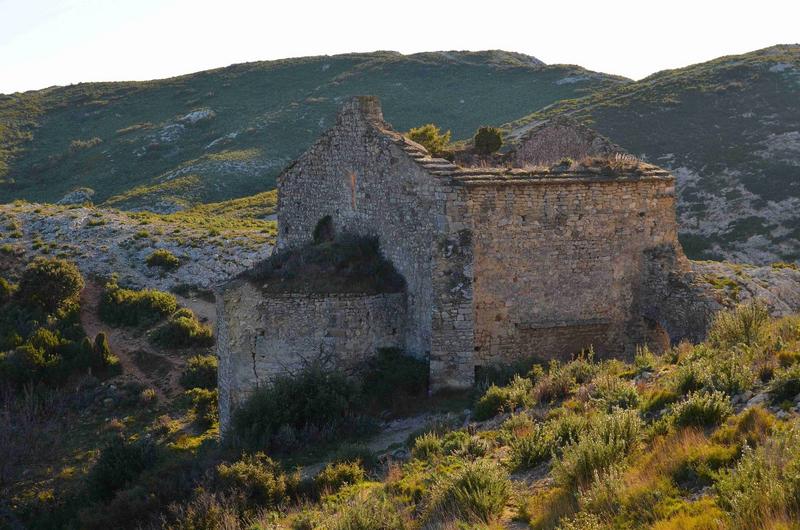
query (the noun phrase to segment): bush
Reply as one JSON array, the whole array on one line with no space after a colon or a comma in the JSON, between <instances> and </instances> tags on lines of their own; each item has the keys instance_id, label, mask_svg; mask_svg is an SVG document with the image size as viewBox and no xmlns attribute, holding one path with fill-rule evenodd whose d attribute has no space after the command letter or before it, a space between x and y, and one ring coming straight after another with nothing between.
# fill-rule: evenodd
<instances>
[{"instance_id":1,"label":"bush","mask_svg":"<svg viewBox=\"0 0 800 530\"><path fill-rule=\"evenodd\" d=\"M218 421L218 394L216 389L210 390L199 388L192 388L186 392L191 402L194 413L195 419L199 426L204 429L208 429L214 426Z\"/></svg>"},{"instance_id":2,"label":"bush","mask_svg":"<svg viewBox=\"0 0 800 530\"><path fill-rule=\"evenodd\" d=\"M180 265L180 261L173 253L166 249L157 249L150 254L146 259L146 263L148 267L158 267L167 270L172 270L178 268Z\"/></svg>"},{"instance_id":3,"label":"bush","mask_svg":"<svg viewBox=\"0 0 800 530\"><path fill-rule=\"evenodd\" d=\"M111 351L106 334L100 331L95 338L94 343L86 336L81 343L79 358L77 363L79 368L90 367L96 373L102 373L108 369L119 365L119 360Z\"/></svg>"},{"instance_id":4,"label":"bush","mask_svg":"<svg viewBox=\"0 0 800 530\"><path fill-rule=\"evenodd\" d=\"M732 396L750 389L755 382L755 375L745 356L741 354L732 354L708 359L705 365L704 388L710 391L720 391Z\"/></svg>"},{"instance_id":5,"label":"bush","mask_svg":"<svg viewBox=\"0 0 800 530\"><path fill-rule=\"evenodd\" d=\"M550 362L547 373L536 382L533 393L536 400L541 403L547 403L562 399L568 396L575 382L574 378L568 369L554 360Z\"/></svg>"},{"instance_id":6,"label":"bush","mask_svg":"<svg viewBox=\"0 0 800 530\"><path fill-rule=\"evenodd\" d=\"M719 505L731 515L737 528L778 528L777 523L773 526L770 522L799 520L800 514L800 443L800 427L796 421L790 429L772 439L765 445L753 450L747 447L744 455L734 469L722 474L716 485Z\"/></svg>"},{"instance_id":7,"label":"bush","mask_svg":"<svg viewBox=\"0 0 800 530\"><path fill-rule=\"evenodd\" d=\"M106 286L99 308L100 317L106 322L113 325L119 325L136 326L153 324L162 318L175 312L177 308L177 299L172 295L165 292L149 289L139 291L121 288L116 284L116 279L112 279Z\"/></svg>"},{"instance_id":8,"label":"bush","mask_svg":"<svg viewBox=\"0 0 800 530\"><path fill-rule=\"evenodd\" d=\"M245 276L251 280L256 282L267 292L338 293L344 292L351 293L356 292L366 294L401 292L405 287L405 280L383 256L377 238L356 236L351 234L340 234L332 241L316 245L310 244L273 253L268 259L260 263Z\"/></svg>"},{"instance_id":9,"label":"bush","mask_svg":"<svg viewBox=\"0 0 800 530\"><path fill-rule=\"evenodd\" d=\"M346 485L353 485L361 482L365 480L366 474L364 469L360 463L356 462L338 462L328 464L315 478L315 484L318 489L323 492L333 492Z\"/></svg>"},{"instance_id":10,"label":"bush","mask_svg":"<svg viewBox=\"0 0 800 530\"><path fill-rule=\"evenodd\" d=\"M346 504L338 509L330 527L333 530L405 530L410 527L403 515L400 508L385 493L373 493L365 491L356 495Z\"/></svg>"},{"instance_id":11,"label":"bush","mask_svg":"<svg viewBox=\"0 0 800 530\"><path fill-rule=\"evenodd\" d=\"M721 424L733 411L728 396L721 392L702 392L691 392L684 400L674 405L670 411L669 418L672 424L682 427L689 426L709 426Z\"/></svg>"},{"instance_id":12,"label":"bush","mask_svg":"<svg viewBox=\"0 0 800 530\"><path fill-rule=\"evenodd\" d=\"M446 521L452 519L458 519L475 523L488 523L501 515L511 495L511 483L506 473L494 462L481 459L467 464L453 475L442 480L434 485L427 511L427 520L432 521Z\"/></svg>"},{"instance_id":13,"label":"bush","mask_svg":"<svg viewBox=\"0 0 800 530\"><path fill-rule=\"evenodd\" d=\"M217 377L218 361L215 355L205 355L203 356L195 356L188 359L187 366L180 379L180 384L187 390L193 388L214 389L217 385Z\"/></svg>"},{"instance_id":14,"label":"bush","mask_svg":"<svg viewBox=\"0 0 800 530\"><path fill-rule=\"evenodd\" d=\"M592 399L599 403L607 412L611 412L615 408L620 408L625 409L638 407L639 401L639 396L635 387L632 383L624 381L618 377L610 375L605 375L597 380L591 395Z\"/></svg>"},{"instance_id":15,"label":"bush","mask_svg":"<svg viewBox=\"0 0 800 530\"><path fill-rule=\"evenodd\" d=\"M554 436L552 430L541 424L536 424L532 431L525 436L514 438L511 444L511 451L510 460L511 464L514 469L525 469L534 467L539 464L550 459L554 448Z\"/></svg>"},{"instance_id":16,"label":"bush","mask_svg":"<svg viewBox=\"0 0 800 530\"><path fill-rule=\"evenodd\" d=\"M62 259L48 258L37 256L27 267L21 277L17 294L24 304L33 306L49 313L55 312L67 302L76 300L84 286L84 279L75 265Z\"/></svg>"},{"instance_id":17,"label":"bush","mask_svg":"<svg viewBox=\"0 0 800 530\"><path fill-rule=\"evenodd\" d=\"M4 279L5 278L0 277L0 304L4 304L8 302L11 298L14 292L14 286Z\"/></svg>"},{"instance_id":18,"label":"bush","mask_svg":"<svg viewBox=\"0 0 800 530\"><path fill-rule=\"evenodd\" d=\"M773 379L768 386L768 391L770 395L772 402L778 404L788 400L793 400L800 392L800 364L796 364L786 368L778 370Z\"/></svg>"},{"instance_id":19,"label":"bush","mask_svg":"<svg viewBox=\"0 0 800 530\"><path fill-rule=\"evenodd\" d=\"M476 420L481 421L491 418L503 410L513 411L517 408L531 406L533 403L533 385L530 380L519 376L514 376L510 384L504 387L498 387L495 385L491 385L484 394L476 403L474 409L474 415Z\"/></svg>"},{"instance_id":20,"label":"bush","mask_svg":"<svg viewBox=\"0 0 800 530\"><path fill-rule=\"evenodd\" d=\"M661 410L678 399L679 395L675 391L659 388L646 392L641 403L640 407L643 413L654 413Z\"/></svg>"},{"instance_id":21,"label":"bush","mask_svg":"<svg viewBox=\"0 0 800 530\"><path fill-rule=\"evenodd\" d=\"M412 448L412 457L422 460L428 460L432 457L438 456L442 454L444 450L441 438L436 434L432 432L428 432L416 438L416 439Z\"/></svg>"},{"instance_id":22,"label":"bush","mask_svg":"<svg viewBox=\"0 0 800 530\"><path fill-rule=\"evenodd\" d=\"M444 154L450 142L451 134L449 130L443 134L435 124L426 124L419 127L413 128L406 133L406 137L424 147L434 156L440 156Z\"/></svg>"},{"instance_id":23,"label":"bush","mask_svg":"<svg viewBox=\"0 0 800 530\"><path fill-rule=\"evenodd\" d=\"M763 344L768 337L769 315L767 307L761 302L751 302L746 304L741 304L732 310L719 312L715 317L708 334L709 341L712 345L722 348L730 348L740 345L751 347Z\"/></svg>"},{"instance_id":24,"label":"bush","mask_svg":"<svg viewBox=\"0 0 800 530\"><path fill-rule=\"evenodd\" d=\"M232 424L233 432L239 443L255 448L271 448L277 450L295 450L304 442L343 434L345 426L352 426L356 419L355 415L361 403L361 396L359 386L340 372L324 369L318 365L313 365L295 376L278 376L269 384L257 389L245 403L241 405L234 415ZM292 441L293 436L300 438Z\"/></svg>"},{"instance_id":25,"label":"bush","mask_svg":"<svg viewBox=\"0 0 800 530\"><path fill-rule=\"evenodd\" d=\"M564 447L562 457L553 465L553 476L560 485L574 490L590 483L596 474L602 474L620 461L636 447L641 435L642 423L635 411L626 411L618 410L611 414L599 417L591 426L588 432L583 433L576 442L571 443Z\"/></svg>"},{"instance_id":26,"label":"bush","mask_svg":"<svg viewBox=\"0 0 800 530\"><path fill-rule=\"evenodd\" d=\"M499 150L503 144L502 134L500 130L494 127L485 126L478 129L474 137L474 147L477 154L484 155L489 155Z\"/></svg>"},{"instance_id":27,"label":"bush","mask_svg":"<svg viewBox=\"0 0 800 530\"><path fill-rule=\"evenodd\" d=\"M381 348L374 359L369 360L362 377L364 395L370 400L371 407L387 408L393 411L401 411L404 407L408 407L418 398L427 396L428 380L429 371L427 362L405 355L401 350L394 348Z\"/></svg>"},{"instance_id":28,"label":"bush","mask_svg":"<svg viewBox=\"0 0 800 530\"><path fill-rule=\"evenodd\" d=\"M90 471L87 477L87 487L92 498L103 501L111 499L115 493L131 484L141 473L155 464L157 460L157 453L154 445L147 441L142 441L130 443L119 437L113 439L101 452L97 461Z\"/></svg>"},{"instance_id":29,"label":"bush","mask_svg":"<svg viewBox=\"0 0 800 530\"><path fill-rule=\"evenodd\" d=\"M223 463L217 466L217 475L220 488L248 509L253 510L263 507L276 508L285 503L291 494L295 492L299 483L299 475L288 476L283 472L279 464L274 461L263 453L259 452L253 455L242 455L240 459L232 464Z\"/></svg>"},{"instance_id":30,"label":"bush","mask_svg":"<svg viewBox=\"0 0 800 530\"><path fill-rule=\"evenodd\" d=\"M201 347L210 347L214 342L211 328L199 322L192 311L184 308L180 310L169 318L167 322L160 327L153 333L152 338L155 342L164 346L174 348Z\"/></svg>"}]
</instances>

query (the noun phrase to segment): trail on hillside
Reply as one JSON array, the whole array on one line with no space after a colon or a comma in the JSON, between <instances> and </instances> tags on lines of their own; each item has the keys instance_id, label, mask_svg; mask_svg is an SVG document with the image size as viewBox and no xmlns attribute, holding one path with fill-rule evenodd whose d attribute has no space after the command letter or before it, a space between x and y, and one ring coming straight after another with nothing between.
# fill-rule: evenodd
<instances>
[{"instance_id":1,"label":"trail on hillside","mask_svg":"<svg viewBox=\"0 0 800 530\"><path fill-rule=\"evenodd\" d=\"M142 332L128 328L118 328L109 326L100 320L98 309L103 288L95 282L88 280L84 289L81 294L81 303L80 318L82 326L89 337L93 339L99 332L104 332L108 338L109 344L113 353L117 356L123 369L123 373L149 388L153 388L160 400L177 395L181 391L178 381L183 367L172 359L155 351L150 345L146 337ZM154 376L141 369L136 358L140 352L153 356L169 368L165 377Z\"/></svg>"}]
</instances>

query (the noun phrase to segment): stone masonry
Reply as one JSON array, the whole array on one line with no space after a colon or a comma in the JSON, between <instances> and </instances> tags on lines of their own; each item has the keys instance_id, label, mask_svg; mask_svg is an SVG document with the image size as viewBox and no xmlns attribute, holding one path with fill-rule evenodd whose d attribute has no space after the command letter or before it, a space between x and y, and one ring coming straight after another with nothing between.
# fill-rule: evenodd
<instances>
[{"instance_id":1,"label":"stone masonry","mask_svg":"<svg viewBox=\"0 0 800 530\"><path fill-rule=\"evenodd\" d=\"M366 312L367 300L356 302L374 323L345 326L346 334L369 328L354 357L347 346L336 353L352 359L370 353L364 349L390 340L409 354L429 360L431 391L472 386L476 368L526 358L565 358L590 346L601 355L631 355L637 345L648 343L655 347L694 336L709 318L708 304L691 284L691 271L677 239L674 178L662 169L623 157L565 168L460 167L431 155L385 123L377 97L355 97L344 106L334 126L278 177L278 248L283 249L308 244L317 222L329 215L335 232L378 237L382 252L406 281L404 312L387 299L381 303L394 309ZM352 311L351 302L269 298L251 290L252 302L235 308L232 299L223 301L220 309L224 330L220 332L221 382L235 373L248 373L259 346L248 337L262 335L282 364L293 367L308 355L325 349L330 326L321 313ZM685 296L669 297L678 284ZM221 401L228 399L221 383ZM281 340L292 335L291 346ZM284 370L277 363L268 370ZM396 313L396 325L388 320Z\"/></svg>"},{"instance_id":2,"label":"stone masonry","mask_svg":"<svg viewBox=\"0 0 800 530\"><path fill-rule=\"evenodd\" d=\"M225 317L217 322L219 352L220 408L221 424L228 426L231 411L254 389L276 374L293 374L315 363L349 372L354 371L381 348L404 348L406 303L404 293L365 295L347 293L319 295L284 293L263 294L257 285L242 279L227 284L217 297L218 315Z\"/></svg>"}]
</instances>

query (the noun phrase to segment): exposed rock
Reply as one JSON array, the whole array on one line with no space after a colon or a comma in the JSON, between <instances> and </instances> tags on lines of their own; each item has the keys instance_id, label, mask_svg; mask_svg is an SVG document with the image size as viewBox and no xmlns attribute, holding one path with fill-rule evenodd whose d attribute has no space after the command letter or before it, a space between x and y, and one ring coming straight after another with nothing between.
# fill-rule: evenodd
<instances>
[{"instance_id":1,"label":"exposed rock","mask_svg":"<svg viewBox=\"0 0 800 530\"><path fill-rule=\"evenodd\" d=\"M189 113L179 119L179 121L193 125L199 122L203 121L207 121L212 119L216 117L216 113L212 109L208 108L202 108Z\"/></svg>"},{"instance_id":2,"label":"exposed rock","mask_svg":"<svg viewBox=\"0 0 800 530\"><path fill-rule=\"evenodd\" d=\"M84 204L91 201L96 192L92 189L87 187L82 187L74 190L66 195L55 204L64 205Z\"/></svg>"},{"instance_id":3,"label":"exposed rock","mask_svg":"<svg viewBox=\"0 0 800 530\"><path fill-rule=\"evenodd\" d=\"M26 261L35 255L45 253L73 260L85 275L94 274L105 277L117 272L122 285L168 290L182 284L211 288L228 280L269 256L273 245L257 243L243 236L231 237L211 237L207 230L195 230L169 222L157 221L146 224L127 213L90 207L66 208L34 204L0 206L0 216L11 218L20 226L22 238L12 238L6 233L0 234L0 244L6 244L22 253ZM164 248L182 260L178 269L166 272L156 267L148 267L145 260L154 250Z\"/></svg>"}]
</instances>

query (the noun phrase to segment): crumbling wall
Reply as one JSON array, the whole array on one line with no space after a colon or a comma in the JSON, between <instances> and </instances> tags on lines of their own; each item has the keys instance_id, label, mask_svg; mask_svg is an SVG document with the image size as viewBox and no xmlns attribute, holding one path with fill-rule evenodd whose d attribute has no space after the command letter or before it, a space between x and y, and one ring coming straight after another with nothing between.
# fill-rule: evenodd
<instances>
[{"instance_id":1,"label":"crumbling wall","mask_svg":"<svg viewBox=\"0 0 800 530\"><path fill-rule=\"evenodd\" d=\"M377 97L356 97L345 104L337 118L337 124L278 178L278 247L295 246L308 242L318 221L327 215L331 216L334 231L379 237L382 251L406 281L407 287L409 325L405 345L407 353L423 358L430 354L434 288L432 283L433 249L446 223L444 197L446 184L434 177L403 150L402 136L392 131L383 120Z\"/></svg>"},{"instance_id":2,"label":"crumbling wall","mask_svg":"<svg viewBox=\"0 0 800 530\"><path fill-rule=\"evenodd\" d=\"M619 153L626 153L623 149L595 131L581 124L570 118L557 118L536 127L522 137L509 154L510 161L516 166L521 167L528 165L552 165L564 158L570 158L576 161L589 156L607 157Z\"/></svg>"},{"instance_id":3,"label":"crumbling wall","mask_svg":"<svg viewBox=\"0 0 800 530\"><path fill-rule=\"evenodd\" d=\"M629 353L634 344L648 339L647 332L641 327L640 298L646 296L648 252L655 248L673 248L675 267L680 267L685 260L678 244L674 209L675 197L674 178L667 176L648 176L639 178L541 178L515 184L486 182L470 186L467 207L473 222L474 262L475 364L491 364L528 356L547 358L565 357L591 345L599 353Z\"/></svg>"},{"instance_id":4,"label":"crumbling wall","mask_svg":"<svg viewBox=\"0 0 800 530\"><path fill-rule=\"evenodd\" d=\"M314 363L352 373L381 348L404 347L406 316L406 302L404 293L379 294L375 295L343 294L312 295L304 294L263 294L257 286L247 281L236 281L218 295L218 338L220 406L220 417L223 428L227 428L232 410L256 388L279 374L294 374Z\"/></svg>"}]
</instances>

